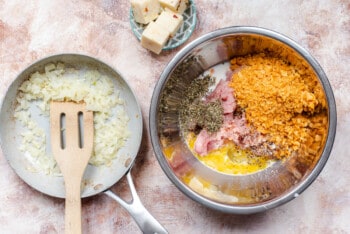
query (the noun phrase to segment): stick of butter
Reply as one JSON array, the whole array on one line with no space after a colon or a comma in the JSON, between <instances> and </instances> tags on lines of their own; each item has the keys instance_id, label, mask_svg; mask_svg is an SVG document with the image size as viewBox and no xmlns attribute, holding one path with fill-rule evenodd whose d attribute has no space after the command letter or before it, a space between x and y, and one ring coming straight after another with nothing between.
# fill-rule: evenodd
<instances>
[{"instance_id":1,"label":"stick of butter","mask_svg":"<svg viewBox=\"0 0 350 234\"><path fill-rule=\"evenodd\" d=\"M157 54L161 54L160 53L165 44L169 38L170 34L169 31L164 28L160 25L152 21L147 25L147 26L143 32L141 38L141 44L144 48L148 49Z\"/></svg>"},{"instance_id":2,"label":"stick of butter","mask_svg":"<svg viewBox=\"0 0 350 234\"><path fill-rule=\"evenodd\" d=\"M165 29L169 31L171 37L172 37L176 34L183 22L183 16L180 14L174 12L166 8L159 16L156 20L155 22L160 25Z\"/></svg>"},{"instance_id":3,"label":"stick of butter","mask_svg":"<svg viewBox=\"0 0 350 234\"><path fill-rule=\"evenodd\" d=\"M159 0L160 5L164 8L169 8L171 10L180 14L183 14L185 10L186 10L189 4L188 0Z\"/></svg>"},{"instance_id":4,"label":"stick of butter","mask_svg":"<svg viewBox=\"0 0 350 234\"><path fill-rule=\"evenodd\" d=\"M160 4L158 0L131 0L131 5L135 21L142 24L147 24L158 17L160 10Z\"/></svg>"}]
</instances>

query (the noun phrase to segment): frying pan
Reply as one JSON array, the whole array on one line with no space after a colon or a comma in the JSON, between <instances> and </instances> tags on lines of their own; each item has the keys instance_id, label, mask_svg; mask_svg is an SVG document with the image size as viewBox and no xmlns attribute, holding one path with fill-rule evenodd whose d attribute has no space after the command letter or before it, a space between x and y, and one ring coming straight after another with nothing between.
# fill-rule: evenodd
<instances>
[{"instance_id":1,"label":"frying pan","mask_svg":"<svg viewBox=\"0 0 350 234\"><path fill-rule=\"evenodd\" d=\"M139 105L135 96L128 84L116 71L103 62L89 56L77 54L58 54L40 60L31 65L23 71L18 76L9 87L4 98L1 100L0 123L0 142L3 153L8 162L21 179L35 189L50 196L61 198L65 197L64 181L62 176L53 175L41 170L31 170L28 168L33 168L32 164L19 149L18 145L21 145L21 135L23 128L20 122L14 118L14 114L17 103L16 98L20 85L34 72L43 72L46 64L62 62L67 66L77 70L92 69L96 69L102 74L110 77L115 87L119 92L119 97L125 101L125 109L130 119L128 123L128 128L131 134L123 148L119 150L116 157L112 162L112 164L107 166L103 165L97 167L89 164L87 167L83 177L83 184L81 198L89 197L103 192L116 201L129 212L144 233L167 233L160 223L148 212L142 204L137 194L132 180L131 171L141 143L142 137L142 114ZM132 197L132 201L128 203L108 189L121 179L126 174ZM32 113L32 117L46 133L47 151L51 151L50 144L49 117L44 117L36 113Z\"/></svg>"}]
</instances>

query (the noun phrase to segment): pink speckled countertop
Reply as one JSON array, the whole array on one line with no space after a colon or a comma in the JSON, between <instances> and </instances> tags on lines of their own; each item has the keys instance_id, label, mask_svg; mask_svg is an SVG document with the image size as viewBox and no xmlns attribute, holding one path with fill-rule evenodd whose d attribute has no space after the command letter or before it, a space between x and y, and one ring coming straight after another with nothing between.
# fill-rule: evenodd
<instances>
[{"instance_id":1,"label":"pink speckled countertop","mask_svg":"<svg viewBox=\"0 0 350 234\"><path fill-rule=\"evenodd\" d=\"M245 216L222 214L199 205L182 194L169 180L161 169L154 155L148 134L149 105L154 86L167 63L181 47L161 54L157 56L143 49L132 33L128 19L130 4L129 0L38 0L34 1L0 0L0 98L3 98L6 89L20 71L36 60L53 54L70 52L87 54L106 62L117 69L129 83L137 95L144 115L145 133L142 146L133 171L133 176L137 191L144 205L166 228L171 233L344 233L350 233L350 143L350 4L349 0L317 1L271 1L201 0L195 1L198 13L198 24L189 41L218 28L237 25L259 26L275 30L290 37L309 50L321 65L328 76L336 98L338 119L337 133L331 157L317 180L300 196L287 204L263 213ZM24 183L11 169L2 153L0 153L0 233L64 233L64 201L46 196L34 190ZM140 233L136 224L126 211L118 204L105 195L99 195L83 200L83 233ZM130 197L125 177L111 189L123 197Z\"/></svg>"}]
</instances>

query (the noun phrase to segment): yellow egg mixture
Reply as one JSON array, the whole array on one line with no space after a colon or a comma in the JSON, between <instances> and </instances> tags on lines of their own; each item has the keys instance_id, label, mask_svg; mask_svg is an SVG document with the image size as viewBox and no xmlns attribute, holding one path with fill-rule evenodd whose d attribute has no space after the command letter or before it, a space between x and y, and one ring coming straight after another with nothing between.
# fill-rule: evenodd
<instances>
[{"instance_id":1,"label":"yellow egg mixture","mask_svg":"<svg viewBox=\"0 0 350 234\"><path fill-rule=\"evenodd\" d=\"M207 155L201 156L194 151L194 147L196 136L194 133L189 133L187 137L186 142L195 157L207 166L215 170L226 174L239 175L248 174L256 172L266 168L275 161L265 156L257 156L251 153L250 151L238 148L233 142L228 142L223 146L221 148L210 151Z\"/></svg>"}]
</instances>

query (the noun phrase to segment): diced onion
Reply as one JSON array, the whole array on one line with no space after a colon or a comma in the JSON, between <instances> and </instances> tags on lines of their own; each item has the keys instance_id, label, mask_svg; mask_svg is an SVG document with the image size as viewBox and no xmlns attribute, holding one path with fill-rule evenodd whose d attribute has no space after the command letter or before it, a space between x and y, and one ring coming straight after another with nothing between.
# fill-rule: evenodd
<instances>
[{"instance_id":1,"label":"diced onion","mask_svg":"<svg viewBox=\"0 0 350 234\"><path fill-rule=\"evenodd\" d=\"M110 165L117 155L117 153L124 145L130 134L127 127L129 118L125 110L124 103L114 85L111 78L101 73L97 70L91 70L87 69L79 70L68 68L62 63L55 64L51 63L46 65L44 73L34 72L19 88L19 92L17 96L18 105L16 108L14 116L22 125L26 132L21 133L22 143L19 148L30 161L35 165L37 169L47 173L60 174L59 170L51 152L47 152L46 143L46 135L44 129L39 127L39 123L32 116L30 105L36 105L40 111L42 115L48 117L49 114L50 100L61 101L85 102L88 110L94 111L94 151L90 159L89 163L96 166L103 165Z\"/></svg>"}]
</instances>

